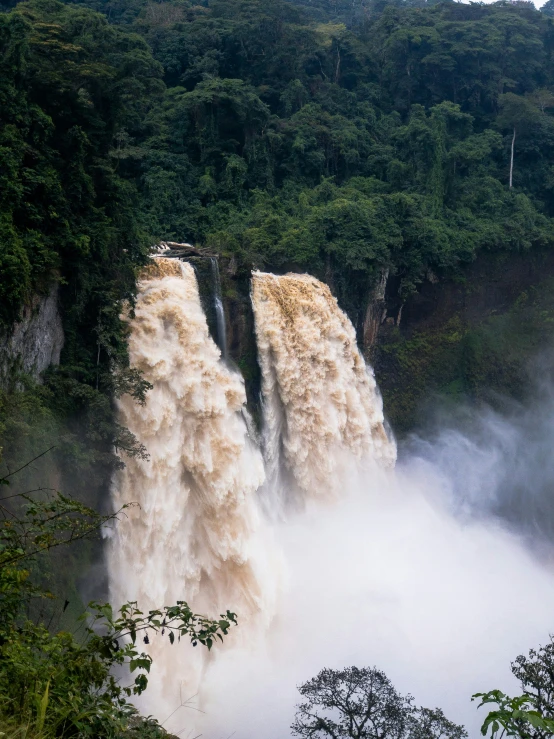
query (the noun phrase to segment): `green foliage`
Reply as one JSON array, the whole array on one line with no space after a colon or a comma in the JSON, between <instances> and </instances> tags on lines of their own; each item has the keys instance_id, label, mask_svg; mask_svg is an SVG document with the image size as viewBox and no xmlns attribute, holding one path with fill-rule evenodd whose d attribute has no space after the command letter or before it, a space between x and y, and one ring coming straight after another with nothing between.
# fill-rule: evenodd
<instances>
[{"instance_id":1,"label":"green foliage","mask_svg":"<svg viewBox=\"0 0 554 739\"><path fill-rule=\"evenodd\" d=\"M0 294L0 332L9 331L22 306L34 293L46 290L53 281L60 281L66 338L64 364L74 380L97 385L99 373L107 377L111 366L126 366L125 332L119 316L122 300L133 298L136 266L144 262L147 240L139 220L137 189L130 179L118 175L118 161L111 153L120 132L141 129L145 112L163 91L160 68L152 58L143 39L111 27L103 17L83 8L77 9L47 0L36 0L0 16L0 268L2 275Z\"/></svg>"},{"instance_id":2,"label":"green foliage","mask_svg":"<svg viewBox=\"0 0 554 739\"><path fill-rule=\"evenodd\" d=\"M413 697L399 694L385 674L376 668L364 668L351 667L341 670L323 669L317 676L300 686L299 691L305 701L297 707L295 720L291 728L294 736L319 739L327 737L334 739L378 739L382 737L391 737L395 739L465 739L467 733L464 728L449 721L440 709L417 708L413 706Z\"/></svg>"},{"instance_id":3,"label":"green foliage","mask_svg":"<svg viewBox=\"0 0 554 739\"><path fill-rule=\"evenodd\" d=\"M74 6L46 0L29 0L0 17L1 73L0 204L2 320L9 326L23 302L53 279L61 280L66 341L62 376L112 395L114 370L126 371L125 331L120 319L122 300L133 300L135 269L145 260L145 246L159 238L200 242L238 259L240 269L306 269L333 282L342 302L364 300L369 284L386 268L394 277L401 300L417 290L430 270L440 278L455 275L481 251L521 250L552 245L554 134L552 57L554 42L549 16L526 5L396 2L321 0L291 4L264 0L216 0L205 5L183 0L149 3L144 0L82 0ZM513 126L517 126L514 190L507 188Z\"/></svg>"},{"instance_id":4,"label":"green foliage","mask_svg":"<svg viewBox=\"0 0 554 739\"><path fill-rule=\"evenodd\" d=\"M503 735L520 737L524 739L545 739L554 735L554 642L551 635L550 641L537 649L531 649L528 656L519 655L511 665L512 673L519 681L523 694L514 698L508 696L498 690L493 690L486 693L479 693L472 697L480 700L479 707L494 704L497 708L487 713L480 732L485 736L490 732L493 739Z\"/></svg>"},{"instance_id":5,"label":"green foliage","mask_svg":"<svg viewBox=\"0 0 554 739\"><path fill-rule=\"evenodd\" d=\"M297 3L299 10L286 3L233 0L197 5L182 0L153 4L132 0L94 4L90 6L104 11L117 26L137 32L146 39L162 68L166 89L160 104L148 110L141 133L117 139L118 172L132 179L142 196L142 211L152 235L171 239L200 241L271 270L293 265L337 280L364 285L384 266L400 276L400 290L405 296L417 288L431 267L439 276L454 273L483 249L523 249L552 242L550 195L554 132L549 86L554 83L548 61L554 44L547 17L526 6L460 6L454 3L424 4L402 2L342 4L338 2ZM509 139L506 123L515 106L524 111L525 130L518 134L516 192L508 193ZM349 28L341 21L346 19L364 21ZM337 195L321 200L333 184Z\"/></svg>"},{"instance_id":6,"label":"green foliage","mask_svg":"<svg viewBox=\"0 0 554 739\"><path fill-rule=\"evenodd\" d=\"M492 739L496 739L500 735L523 737L527 738L533 736L548 737L554 735L554 719L544 716L536 707L535 701L532 696L524 695L512 698L498 690L494 690L487 693L474 694L473 699L480 699L479 708L485 705L494 704L498 707L489 713L485 719L481 728L481 732L484 737L490 732Z\"/></svg>"},{"instance_id":7,"label":"green foliage","mask_svg":"<svg viewBox=\"0 0 554 739\"><path fill-rule=\"evenodd\" d=\"M217 640L222 640L237 617L229 611L216 620L197 615L183 602L144 614L135 603L124 604L116 615L109 604L90 603L88 611L81 616L80 635L50 629L39 616L35 622L28 617L34 600L51 600L53 596L36 580L34 566L40 558L59 548L92 535L118 514L102 515L76 501L55 491L31 490L23 494L7 494L0 497L0 720L34 730L40 737L99 737L114 738L122 736L163 737L167 734L153 719L142 719L128 699L133 695L139 695L146 689L152 658L137 646L141 638L146 644L153 638L167 636L171 645L185 637L195 646L200 643L210 649ZM130 684L123 684L112 674L115 666L127 669L130 674L136 673ZM0 490L7 490L12 477L29 465L0 478Z\"/></svg>"}]
</instances>

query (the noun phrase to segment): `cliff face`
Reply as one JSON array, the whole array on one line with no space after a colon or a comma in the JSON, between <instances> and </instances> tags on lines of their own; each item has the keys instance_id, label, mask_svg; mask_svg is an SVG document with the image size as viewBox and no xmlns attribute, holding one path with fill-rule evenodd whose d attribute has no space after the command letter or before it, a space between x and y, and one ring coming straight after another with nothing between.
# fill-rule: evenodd
<instances>
[{"instance_id":1,"label":"cliff face","mask_svg":"<svg viewBox=\"0 0 554 739\"><path fill-rule=\"evenodd\" d=\"M552 348L554 337L554 253L535 251L521 254L484 255L468 266L456 280L439 281L432 277L421 286L419 292L402 305L396 296L394 280L389 280L385 298L386 308L374 342L364 347L366 357L373 364L384 399L386 413L395 431L401 434L410 430L424 418L429 399L437 395L456 401L485 402L497 406L506 398L523 400L535 382L535 360L542 353Z\"/></svg>"},{"instance_id":2,"label":"cliff face","mask_svg":"<svg viewBox=\"0 0 554 739\"><path fill-rule=\"evenodd\" d=\"M364 352L368 352L375 345L381 325L386 319L387 315L386 290L390 271L386 270L381 275L375 287L370 292L363 322L362 333L362 345Z\"/></svg>"},{"instance_id":3,"label":"cliff face","mask_svg":"<svg viewBox=\"0 0 554 739\"><path fill-rule=\"evenodd\" d=\"M386 415L397 434L408 433L424 419L429 400L437 396L459 402L486 402L497 406L506 398L523 400L533 383L533 361L543 351L552 346L554 337L554 252L536 250L522 253L484 254L449 281L430 274L417 293L403 303L398 296L398 278L383 271L373 284L338 297L341 307L347 310L356 329L365 357L374 367L384 401ZM245 381L249 408L255 419L259 421L260 379L250 293L250 266L223 255L219 257L218 286L214 284L213 260L203 255L183 255L194 265L209 326L214 339L218 339L214 302L215 289L221 296L225 314L228 361L239 369ZM340 280L330 272L323 277L332 290ZM31 363L33 354L28 348L23 356ZM55 321L50 321L50 337L54 334ZM53 347L57 344L51 338L44 343ZM37 327L41 319L37 313Z\"/></svg>"},{"instance_id":4,"label":"cliff face","mask_svg":"<svg viewBox=\"0 0 554 739\"><path fill-rule=\"evenodd\" d=\"M386 414L397 434L402 435L417 426L425 416L429 400L437 395L453 401L485 402L497 405L505 398L523 399L533 383L533 360L553 344L554 334L554 253L535 251L520 254L484 255L463 270L455 280L438 280L433 274L405 304L398 299L396 278L383 273L375 285L356 301L352 318L358 329L358 338L367 360L373 365L384 400ZM245 379L250 409L255 417L259 415L259 372L249 293L249 271L236 270L231 261L221 258L222 293L227 323L228 356L239 368Z\"/></svg>"},{"instance_id":5,"label":"cliff face","mask_svg":"<svg viewBox=\"0 0 554 739\"><path fill-rule=\"evenodd\" d=\"M40 382L40 374L51 365L59 364L60 356L64 341L64 335L62 323L58 308L58 285L54 284L47 295L34 297L30 304L23 309L21 320L14 325L11 333L0 338L0 387L6 387L18 372L24 372Z\"/></svg>"}]
</instances>

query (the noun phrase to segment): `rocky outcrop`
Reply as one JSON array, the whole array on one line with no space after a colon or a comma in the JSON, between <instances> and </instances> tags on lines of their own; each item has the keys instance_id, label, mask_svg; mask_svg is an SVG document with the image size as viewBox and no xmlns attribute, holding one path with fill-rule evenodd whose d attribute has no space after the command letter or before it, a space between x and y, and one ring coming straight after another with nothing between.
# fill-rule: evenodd
<instances>
[{"instance_id":1,"label":"rocky outcrop","mask_svg":"<svg viewBox=\"0 0 554 739\"><path fill-rule=\"evenodd\" d=\"M64 333L58 306L58 285L54 284L45 296L37 296L23 309L21 320L15 323L10 333L0 337L0 386L5 387L17 372L24 372L40 382L41 373L51 365L59 364L61 351L64 341Z\"/></svg>"},{"instance_id":2,"label":"rocky outcrop","mask_svg":"<svg viewBox=\"0 0 554 739\"><path fill-rule=\"evenodd\" d=\"M439 396L446 403L485 403L499 408L506 402L524 400L537 381L536 358L554 345L554 251L537 249L520 253L483 253L474 262L459 270L455 278L439 280L430 273L416 294L403 301L398 294L398 279L392 276L388 281L385 298L387 313L369 354L384 400L385 412L395 431L400 436L425 423Z\"/></svg>"},{"instance_id":3,"label":"rocky outcrop","mask_svg":"<svg viewBox=\"0 0 554 739\"><path fill-rule=\"evenodd\" d=\"M162 255L166 258L176 258L180 259L190 257L216 257L218 255L204 248L198 247L185 242L184 243L167 241L162 241L154 250L158 255Z\"/></svg>"},{"instance_id":4,"label":"rocky outcrop","mask_svg":"<svg viewBox=\"0 0 554 739\"><path fill-rule=\"evenodd\" d=\"M363 332L362 337L364 354L368 355L376 341L380 326L386 318L387 312L385 297L386 290L389 273L388 269L382 272L378 281L371 291L368 301L363 324Z\"/></svg>"}]
</instances>

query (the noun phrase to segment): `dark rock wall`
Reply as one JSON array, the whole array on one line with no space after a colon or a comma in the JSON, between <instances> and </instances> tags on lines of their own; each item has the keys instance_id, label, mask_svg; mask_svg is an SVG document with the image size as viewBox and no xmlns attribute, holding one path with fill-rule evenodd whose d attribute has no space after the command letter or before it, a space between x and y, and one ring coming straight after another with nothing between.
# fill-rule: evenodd
<instances>
[{"instance_id":1,"label":"dark rock wall","mask_svg":"<svg viewBox=\"0 0 554 739\"><path fill-rule=\"evenodd\" d=\"M367 360L373 365L383 395L386 415L398 435L409 432L425 420L428 409L438 395L448 402L485 402L497 407L507 398L524 399L534 381L534 359L554 343L554 253L545 251L501 255L485 254L458 274L455 279L441 280L431 273L415 295L403 302L398 298L396 278L383 273L375 284L357 297L353 312L351 305L345 306L357 328L360 342ZM260 418L259 398L260 380L250 296L250 271L223 257L219 261L226 318L229 361L237 366L245 380L249 408L257 422Z\"/></svg>"},{"instance_id":2,"label":"dark rock wall","mask_svg":"<svg viewBox=\"0 0 554 739\"><path fill-rule=\"evenodd\" d=\"M534 360L551 347L554 339L554 253L536 251L522 254L483 255L454 280L440 282L432 277L421 286L418 293L401 306L395 293L394 284L389 281L386 298L387 310L373 345L364 347L366 356L373 364L384 399L386 413L395 431L401 434L412 429L425 418L430 399L437 394L454 401L486 402L498 407L506 397L523 400L536 379Z\"/></svg>"},{"instance_id":3,"label":"dark rock wall","mask_svg":"<svg viewBox=\"0 0 554 739\"><path fill-rule=\"evenodd\" d=\"M46 295L34 297L30 303L24 307L20 320L14 324L12 331L8 335L0 336L0 387L7 388L19 372L23 372L39 382L41 373L51 365L59 364L61 351L64 341L64 333L58 303L58 285L54 283Z\"/></svg>"}]
</instances>

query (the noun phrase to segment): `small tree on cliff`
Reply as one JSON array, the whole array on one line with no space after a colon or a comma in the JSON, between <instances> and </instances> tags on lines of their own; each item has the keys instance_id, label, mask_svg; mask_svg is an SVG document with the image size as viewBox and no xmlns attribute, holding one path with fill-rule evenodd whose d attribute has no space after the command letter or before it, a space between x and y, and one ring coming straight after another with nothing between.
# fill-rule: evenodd
<instances>
[{"instance_id":1,"label":"small tree on cliff","mask_svg":"<svg viewBox=\"0 0 554 739\"><path fill-rule=\"evenodd\" d=\"M341 670L323 669L318 675L299 687L299 691L306 701L298 706L296 716L291 728L294 735L311 739L348 739L463 739L468 736L464 728L449 721L439 709L416 708L412 704L412 696L401 696L383 672L375 668L364 668L351 667Z\"/></svg>"}]
</instances>

